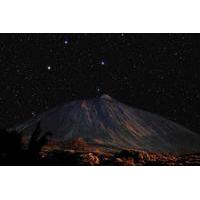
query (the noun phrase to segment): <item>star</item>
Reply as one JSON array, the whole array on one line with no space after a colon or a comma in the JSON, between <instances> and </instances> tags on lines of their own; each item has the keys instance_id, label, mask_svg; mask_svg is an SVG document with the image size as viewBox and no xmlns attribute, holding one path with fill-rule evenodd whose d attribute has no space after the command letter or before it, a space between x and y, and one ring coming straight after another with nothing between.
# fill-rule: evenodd
<instances>
[{"instance_id":1,"label":"star","mask_svg":"<svg viewBox=\"0 0 200 200\"><path fill-rule=\"evenodd\" d=\"M136 69L138 67L135 65L133 65L133 69Z\"/></svg>"},{"instance_id":2,"label":"star","mask_svg":"<svg viewBox=\"0 0 200 200\"><path fill-rule=\"evenodd\" d=\"M50 71L51 70L51 66L49 66L46 68Z\"/></svg>"},{"instance_id":3,"label":"star","mask_svg":"<svg viewBox=\"0 0 200 200\"><path fill-rule=\"evenodd\" d=\"M105 65L105 63L102 59L101 64L101 65Z\"/></svg>"},{"instance_id":4,"label":"star","mask_svg":"<svg viewBox=\"0 0 200 200\"><path fill-rule=\"evenodd\" d=\"M176 52L178 51L174 52L174 56L178 56L178 52Z\"/></svg>"},{"instance_id":5,"label":"star","mask_svg":"<svg viewBox=\"0 0 200 200\"><path fill-rule=\"evenodd\" d=\"M101 91L99 87L96 89L98 93L99 92Z\"/></svg>"},{"instance_id":6,"label":"star","mask_svg":"<svg viewBox=\"0 0 200 200\"><path fill-rule=\"evenodd\" d=\"M66 39L64 42L65 45L69 43L68 42Z\"/></svg>"},{"instance_id":7,"label":"star","mask_svg":"<svg viewBox=\"0 0 200 200\"><path fill-rule=\"evenodd\" d=\"M124 76L124 80L128 80L128 77L126 76Z\"/></svg>"}]
</instances>

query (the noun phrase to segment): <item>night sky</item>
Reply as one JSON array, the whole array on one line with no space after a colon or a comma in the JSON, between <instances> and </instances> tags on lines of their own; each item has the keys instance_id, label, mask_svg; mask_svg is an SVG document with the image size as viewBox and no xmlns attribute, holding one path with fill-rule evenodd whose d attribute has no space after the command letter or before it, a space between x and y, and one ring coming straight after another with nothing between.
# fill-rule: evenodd
<instances>
[{"instance_id":1,"label":"night sky","mask_svg":"<svg viewBox=\"0 0 200 200\"><path fill-rule=\"evenodd\" d=\"M199 68L200 64L200 34L125 34L120 34L0 34L0 128L10 127L25 121L34 116L53 107L69 101L84 98L91 98L106 93L122 102L132 106L156 113L181 124L192 130L200 133L200 72Z\"/></svg>"}]
</instances>

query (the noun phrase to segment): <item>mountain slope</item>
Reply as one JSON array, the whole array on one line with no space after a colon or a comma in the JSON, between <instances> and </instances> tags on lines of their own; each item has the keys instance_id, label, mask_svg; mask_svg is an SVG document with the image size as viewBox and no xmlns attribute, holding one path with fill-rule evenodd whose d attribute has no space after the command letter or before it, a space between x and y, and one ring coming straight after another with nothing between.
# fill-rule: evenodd
<instances>
[{"instance_id":1,"label":"mountain slope","mask_svg":"<svg viewBox=\"0 0 200 200\"><path fill-rule=\"evenodd\" d=\"M38 121L40 121L42 130L43 133L49 131L52 133L52 139L56 141L63 141L71 139L82 138L89 143L108 146L112 148L132 148L156 152L179 153L177 154L200 152L200 136L197 134L171 121L165 119L157 115L127 106L119 102L107 95L104 95L97 99L74 101L53 109L40 115L33 119L17 127L17 131L22 132L26 135L30 135L34 129Z\"/></svg>"}]
</instances>

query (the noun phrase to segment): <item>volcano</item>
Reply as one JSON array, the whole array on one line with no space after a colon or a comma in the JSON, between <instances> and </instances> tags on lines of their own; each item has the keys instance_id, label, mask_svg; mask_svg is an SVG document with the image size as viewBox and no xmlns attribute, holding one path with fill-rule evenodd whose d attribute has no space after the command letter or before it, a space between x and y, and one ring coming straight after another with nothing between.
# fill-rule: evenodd
<instances>
[{"instance_id":1,"label":"volcano","mask_svg":"<svg viewBox=\"0 0 200 200\"><path fill-rule=\"evenodd\" d=\"M60 106L41 114L30 120L14 128L23 135L30 136L39 121L41 125L42 135L46 132L51 132L52 134L51 139L58 142L61 141L62 143L69 140L81 138L88 143L94 145L100 145L108 149L132 149L132 148L146 151L177 154L193 153L200 152L200 135L189 130L180 125L177 124L158 115L154 114L135 108L126 105L114 99L108 95L102 95L102 96L94 99L73 101Z\"/></svg>"}]
</instances>

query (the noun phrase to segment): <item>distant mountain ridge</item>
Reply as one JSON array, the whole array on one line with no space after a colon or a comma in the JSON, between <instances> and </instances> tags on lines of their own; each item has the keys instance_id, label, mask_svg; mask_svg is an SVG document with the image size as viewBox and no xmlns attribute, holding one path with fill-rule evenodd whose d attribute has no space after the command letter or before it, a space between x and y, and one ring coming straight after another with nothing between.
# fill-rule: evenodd
<instances>
[{"instance_id":1,"label":"distant mountain ridge","mask_svg":"<svg viewBox=\"0 0 200 200\"><path fill-rule=\"evenodd\" d=\"M16 128L17 131L21 132L25 135L30 135L40 120L42 132L43 133L48 131L52 133L52 140L59 141L66 141L68 140L82 138L89 143L100 145L110 146L112 148L124 149L128 148L129 149L133 148L147 151L168 153L177 154L200 152L200 136L197 134L171 121L165 119L160 116L128 106L119 102L108 95L102 95L101 97L87 100L83 100L73 101L57 107L42 114L24 123Z\"/></svg>"}]
</instances>

